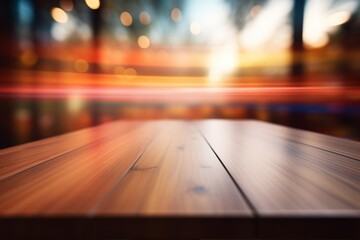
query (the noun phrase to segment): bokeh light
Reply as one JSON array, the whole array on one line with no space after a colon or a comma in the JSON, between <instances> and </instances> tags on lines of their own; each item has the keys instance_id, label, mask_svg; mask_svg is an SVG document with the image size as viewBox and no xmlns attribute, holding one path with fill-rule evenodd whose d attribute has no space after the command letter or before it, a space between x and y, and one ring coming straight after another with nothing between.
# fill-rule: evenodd
<instances>
[{"instance_id":1,"label":"bokeh light","mask_svg":"<svg viewBox=\"0 0 360 240\"><path fill-rule=\"evenodd\" d=\"M145 25L149 25L151 22L151 18L148 12L144 11L142 11L139 16L139 20L141 24Z\"/></svg>"},{"instance_id":2,"label":"bokeh light","mask_svg":"<svg viewBox=\"0 0 360 240\"><path fill-rule=\"evenodd\" d=\"M138 39L138 43L139 47L143 48L144 49L148 48L150 45L150 41L148 37L144 35L140 36Z\"/></svg>"},{"instance_id":3,"label":"bokeh light","mask_svg":"<svg viewBox=\"0 0 360 240\"><path fill-rule=\"evenodd\" d=\"M126 68L124 72L124 76L125 75L127 79L132 79L136 78L137 74L137 71L133 68Z\"/></svg>"},{"instance_id":4,"label":"bokeh light","mask_svg":"<svg viewBox=\"0 0 360 240\"><path fill-rule=\"evenodd\" d=\"M328 21L329 26L338 26L343 24L349 21L351 17L351 13L347 11L339 11L341 12L337 12L329 16Z\"/></svg>"},{"instance_id":5,"label":"bokeh light","mask_svg":"<svg viewBox=\"0 0 360 240\"><path fill-rule=\"evenodd\" d=\"M73 1L71 0L60 0L60 4L61 8L68 12L71 12L73 10L74 6Z\"/></svg>"},{"instance_id":6,"label":"bokeh light","mask_svg":"<svg viewBox=\"0 0 360 240\"><path fill-rule=\"evenodd\" d=\"M82 59L79 59L74 62L74 67L77 72L83 73L88 71L89 70L89 66L88 62Z\"/></svg>"},{"instance_id":7,"label":"bokeh light","mask_svg":"<svg viewBox=\"0 0 360 240\"><path fill-rule=\"evenodd\" d=\"M125 70L126 69L122 66L116 66L113 71L114 74L116 75L120 75L124 74Z\"/></svg>"},{"instance_id":8,"label":"bokeh light","mask_svg":"<svg viewBox=\"0 0 360 240\"><path fill-rule=\"evenodd\" d=\"M133 21L133 19L130 13L125 11L126 12L122 12L120 15L120 20L123 25L128 27L129 25L130 27Z\"/></svg>"},{"instance_id":9,"label":"bokeh light","mask_svg":"<svg viewBox=\"0 0 360 240\"><path fill-rule=\"evenodd\" d=\"M85 0L86 3L89 8L95 10L99 8L100 6L100 0Z\"/></svg>"},{"instance_id":10,"label":"bokeh light","mask_svg":"<svg viewBox=\"0 0 360 240\"><path fill-rule=\"evenodd\" d=\"M27 67L31 67L31 66L35 65L38 60L38 56L32 51L31 50L27 50L22 53L20 57L20 60L23 65Z\"/></svg>"},{"instance_id":11,"label":"bokeh light","mask_svg":"<svg viewBox=\"0 0 360 240\"><path fill-rule=\"evenodd\" d=\"M360 3L359 1L355 1L349 0L339 1L334 6L333 1L327 0L321 1L308 1L306 7L304 23L304 41L307 47L311 49L322 48L327 46L330 42L333 35L338 31L340 26L348 22L351 18L352 14L359 5Z\"/></svg>"},{"instance_id":12,"label":"bokeh light","mask_svg":"<svg viewBox=\"0 0 360 240\"><path fill-rule=\"evenodd\" d=\"M63 10L59 8L53 8L51 11L51 15L54 20L60 23L66 23L68 21L68 17L67 13Z\"/></svg>"},{"instance_id":13,"label":"bokeh light","mask_svg":"<svg viewBox=\"0 0 360 240\"><path fill-rule=\"evenodd\" d=\"M260 5L256 5L252 7L250 11L250 15L253 19L254 18L259 15L260 11L261 13L262 7Z\"/></svg>"},{"instance_id":14,"label":"bokeh light","mask_svg":"<svg viewBox=\"0 0 360 240\"><path fill-rule=\"evenodd\" d=\"M194 35L198 35L200 34L202 30L202 26L201 25L198 21L195 21L191 23L190 28L190 32Z\"/></svg>"},{"instance_id":15,"label":"bokeh light","mask_svg":"<svg viewBox=\"0 0 360 240\"><path fill-rule=\"evenodd\" d=\"M173 10L172 8L171 15L171 19L176 22L177 22L181 21L182 15L182 13L180 9L178 8L174 8Z\"/></svg>"},{"instance_id":16,"label":"bokeh light","mask_svg":"<svg viewBox=\"0 0 360 240\"><path fill-rule=\"evenodd\" d=\"M333 123L349 123L354 126L355 121L348 120L357 112L352 107L357 105L360 99L355 89L348 91L341 88L356 85L360 68L360 35L358 30L360 26L360 0L306 0L304 5L302 30L296 28L295 19L301 19L293 14L301 9L296 5L304 1L286 0L191 0L163 1L93 0L68 0L46 1L18 0L11 3L5 0L0 12L3 24L0 30L2 47L0 51L0 58L3 82L0 86L0 94L4 100L12 103L8 113L0 113L1 117L13 115L17 110L31 105L27 99L18 100L16 96L40 98L44 103L46 97L68 101L69 89L77 89L70 93L81 97L84 105L71 113L82 115L86 123L83 127L93 125L92 101L105 98L116 103L110 106L105 104L100 107L100 115L106 113L105 120L141 116L142 111L156 112L148 118L176 116L182 115L173 111L168 100L174 94L161 98L156 94L151 95L154 88L185 89L190 92L201 89L240 91L239 96L225 93L222 98L213 98L209 95L194 94L193 98L171 99L185 109L186 117L247 118L258 116L263 120L276 121L294 112L310 108L313 99L336 113L312 116L306 119L333 118ZM274 90L274 86L295 91L302 87L313 86L321 88L337 87L341 90L324 90L321 96L315 91L298 101L306 101L307 106L295 107L291 96L284 97L281 91ZM55 103L44 110L44 116L35 116L36 120L45 119L58 109ZM349 101L352 105L344 119L336 115ZM283 106L285 110L277 116L273 106L274 102ZM121 94L109 96L105 90L130 92L125 97ZM271 97L256 93L264 88L273 90ZM127 104L135 99L139 105L133 112ZM57 132L63 132L74 126L70 124ZM63 125L53 116L54 125ZM31 123L35 111L29 109ZM132 91L140 91L136 97L131 97ZM255 96L247 96L249 87ZM187 101L195 105L191 107L183 105ZM207 109L204 113L195 109ZM9 85L14 92L8 93ZM66 104L59 109L68 109ZM257 109L257 102L263 104ZM339 104L337 96L343 100ZM315 126L313 121L307 126ZM159 105L153 107L154 102Z\"/></svg>"}]
</instances>

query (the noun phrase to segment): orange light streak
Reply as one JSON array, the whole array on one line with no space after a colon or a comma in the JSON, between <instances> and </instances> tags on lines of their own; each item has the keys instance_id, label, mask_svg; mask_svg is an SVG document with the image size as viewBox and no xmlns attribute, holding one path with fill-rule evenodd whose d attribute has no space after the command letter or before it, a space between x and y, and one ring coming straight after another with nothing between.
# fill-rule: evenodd
<instances>
[{"instance_id":1,"label":"orange light streak","mask_svg":"<svg viewBox=\"0 0 360 240\"><path fill-rule=\"evenodd\" d=\"M231 102L244 103L309 103L313 104L319 102L350 102L359 103L360 89L356 89L348 87L297 87L249 88L150 88L121 88L116 89L110 88L74 88L58 87L49 88L43 87L39 88L27 87L2 87L0 90L0 96L5 97L24 98L57 99L67 99L75 94L85 100L129 101L135 101L160 102L168 103L172 102L193 103L227 103Z\"/></svg>"}]
</instances>

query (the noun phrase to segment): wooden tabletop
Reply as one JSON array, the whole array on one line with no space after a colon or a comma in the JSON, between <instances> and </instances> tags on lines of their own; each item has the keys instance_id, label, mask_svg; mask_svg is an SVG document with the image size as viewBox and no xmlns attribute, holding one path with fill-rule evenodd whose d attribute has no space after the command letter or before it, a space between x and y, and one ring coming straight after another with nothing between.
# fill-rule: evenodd
<instances>
[{"instance_id":1,"label":"wooden tabletop","mask_svg":"<svg viewBox=\"0 0 360 240\"><path fill-rule=\"evenodd\" d=\"M228 121L224 120L180 121L170 120L166 121L119 121L6 149L0 150L0 233L7 238L142 238L146 237L157 238L257 238L310 237L360 238L360 143L257 121Z\"/></svg>"}]
</instances>

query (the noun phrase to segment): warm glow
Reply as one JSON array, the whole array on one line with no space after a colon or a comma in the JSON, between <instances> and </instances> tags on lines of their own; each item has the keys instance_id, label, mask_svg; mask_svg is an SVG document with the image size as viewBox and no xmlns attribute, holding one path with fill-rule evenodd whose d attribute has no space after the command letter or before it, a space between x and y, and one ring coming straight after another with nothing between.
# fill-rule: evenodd
<instances>
[{"instance_id":1,"label":"warm glow","mask_svg":"<svg viewBox=\"0 0 360 240\"><path fill-rule=\"evenodd\" d=\"M250 11L250 16L254 18L255 17L261 12L262 8L260 5L255 5L255 7L254 5Z\"/></svg>"},{"instance_id":2,"label":"warm glow","mask_svg":"<svg viewBox=\"0 0 360 240\"><path fill-rule=\"evenodd\" d=\"M211 82L218 82L224 77L230 74L237 66L238 56L237 57L238 50L235 44L230 44L214 52L210 64L210 69L208 77Z\"/></svg>"},{"instance_id":3,"label":"warm glow","mask_svg":"<svg viewBox=\"0 0 360 240\"><path fill-rule=\"evenodd\" d=\"M68 17L67 13L63 10L59 8L53 8L51 12L51 15L54 20L60 23L66 23L68 21Z\"/></svg>"},{"instance_id":4,"label":"warm glow","mask_svg":"<svg viewBox=\"0 0 360 240\"><path fill-rule=\"evenodd\" d=\"M164 50L159 50L156 54L157 58L161 61L166 60L168 59L168 55L166 51Z\"/></svg>"},{"instance_id":5,"label":"warm glow","mask_svg":"<svg viewBox=\"0 0 360 240\"><path fill-rule=\"evenodd\" d=\"M330 36L338 31L339 31L339 26L349 21L353 13L357 8L359 4L357 1L345 1L339 1L336 7L330 4L326 4L322 1L308 1L305 13L304 24L304 32L303 36L305 45L310 48L318 48L325 47L330 41Z\"/></svg>"},{"instance_id":6,"label":"warm glow","mask_svg":"<svg viewBox=\"0 0 360 240\"><path fill-rule=\"evenodd\" d=\"M349 21L351 17L351 13L347 11L342 11L333 14L329 16L328 21L328 25L331 26L338 26L343 24Z\"/></svg>"},{"instance_id":7,"label":"warm glow","mask_svg":"<svg viewBox=\"0 0 360 240\"><path fill-rule=\"evenodd\" d=\"M125 68L121 66L116 66L113 71L115 73L113 74L120 75L124 74L125 70Z\"/></svg>"},{"instance_id":8,"label":"warm glow","mask_svg":"<svg viewBox=\"0 0 360 240\"><path fill-rule=\"evenodd\" d=\"M209 81L212 82L216 82L220 81L223 77L222 73L215 69L210 69L210 71L208 77Z\"/></svg>"},{"instance_id":9,"label":"warm glow","mask_svg":"<svg viewBox=\"0 0 360 240\"><path fill-rule=\"evenodd\" d=\"M149 38L143 35L139 37L138 40L138 44L141 48L145 48L144 49L149 47L150 46L150 42Z\"/></svg>"},{"instance_id":10,"label":"warm glow","mask_svg":"<svg viewBox=\"0 0 360 240\"><path fill-rule=\"evenodd\" d=\"M21 61L23 65L30 67L34 65L38 60L38 56L32 51L26 51L22 53L20 57L20 61Z\"/></svg>"},{"instance_id":11,"label":"warm glow","mask_svg":"<svg viewBox=\"0 0 360 240\"><path fill-rule=\"evenodd\" d=\"M137 71L133 68L128 68L124 71L124 75L127 77L125 78L132 79L136 78L137 74Z\"/></svg>"},{"instance_id":12,"label":"warm glow","mask_svg":"<svg viewBox=\"0 0 360 240\"><path fill-rule=\"evenodd\" d=\"M68 106L68 110L73 113L75 113L79 111L84 105L84 100L81 95L75 92L73 93L71 93L69 97L67 102Z\"/></svg>"},{"instance_id":13,"label":"warm glow","mask_svg":"<svg viewBox=\"0 0 360 240\"><path fill-rule=\"evenodd\" d=\"M182 15L181 10L177 8L174 8L171 12L171 19L176 22L177 22L181 21Z\"/></svg>"},{"instance_id":14,"label":"warm glow","mask_svg":"<svg viewBox=\"0 0 360 240\"><path fill-rule=\"evenodd\" d=\"M75 70L78 72L87 72L89 68L89 64L84 60L83 59L79 59L75 61L74 66Z\"/></svg>"},{"instance_id":15,"label":"warm glow","mask_svg":"<svg viewBox=\"0 0 360 240\"><path fill-rule=\"evenodd\" d=\"M126 26L130 26L132 24L133 20L131 14L128 12L122 12L120 16L120 20L123 25Z\"/></svg>"},{"instance_id":16,"label":"warm glow","mask_svg":"<svg viewBox=\"0 0 360 240\"><path fill-rule=\"evenodd\" d=\"M262 9L260 6L254 6L250 13L253 19L247 23L241 31L239 36L242 47L248 51L263 51L269 49L271 42L274 42L275 38L280 49L286 49L289 44L288 37L291 33L284 23L285 20L292 9L292 5L291 1L281 1L273 0L268 2L262 11ZM281 35L286 37L280 37Z\"/></svg>"},{"instance_id":17,"label":"warm glow","mask_svg":"<svg viewBox=\"0 0 360 240\"><path fill-rule=\"evenodd\" d=\"M88 7L94 10L99 8L100 6L100 0L85 0L86 3Z\"/></svg>"},{"instance_id":18,"label":"warm glow","mask_svg":"<svg viewBox=\"0 0 360 240\"><path fill-rule=\"evenodd\" d=\"M140 23L144 25L149 25L151 21L151 17L150 17L149 13L145 12L147 11L142 11L139 16Z\"/></svg>"},{"instance_id":19,"label":"warm glow","mask_svg":"<svg viewBox=\"0 0 360 240\"><path fill-rule=\"evenodd\" d=\"M61 0L60 3L61 8L68 12L72 11L74 6L73 7L73 3L72 0Z\"/></svg>"},{"instance_id":20,"label":"warm glow","mask_svg":"<svg viewBox=\"0 0 360 240\"><path fill-rule=\"evenodd\" d=\"M315 38L307 38L307 44L309 47L316 48L320 48L326 46L329 42L330 41L329 37L327 33L324 33L319 36Z\"/></svg>"},{"instance_id":21,"label":"warm glow","mask_svg":"<svg viewBox=\"0 0 360 240\"><path fill-rule=\"evenodd\" d=\"M325 46L329 41L328 31L328 27L329 27L326 22L326 17L322 14L321 13L321 9L318 9L314 7L312 8L308 8L310 9L306 12L304 24L304 31L303 35L304 41L307 47L314 48L320 48Z\"/></svg>"},{"instance_id":22,"label":"warm glow","mask_svg":"<svg viewBox=\"0 0 360 240\"><path fill-rule=\"evenodd\" d=\"M194 22L192 22L190 26L190 32L194 35L199 35L201 32L202 28L200 23L196 21Z\"/></svg>"}]
</instances>

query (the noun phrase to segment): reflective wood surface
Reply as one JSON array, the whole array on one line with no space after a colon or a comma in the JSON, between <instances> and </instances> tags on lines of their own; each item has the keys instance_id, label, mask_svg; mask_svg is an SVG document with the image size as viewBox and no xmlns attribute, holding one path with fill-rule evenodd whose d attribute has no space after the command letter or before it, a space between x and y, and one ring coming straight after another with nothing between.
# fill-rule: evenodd
<instances>
[{"instance_id":1,"label":"reflective wood surface","mask_svg":"<svg viewBox=\"0 0 360 240\"><path fill-rule=\"evenodd\" d=\"M307 140L303 136L315 139L317 135L295 130L289 130L289 132L282 132L272 125L251 121L247 122L225 121L209 121L198 124L201 131L221 160L239 185L247 195L258 211L260 215L322 215L327 216L350 215L360 216L360 164L358 160L343 156L336 152L346 150L341 143L345 140L329 138L329 146L322 150L320 145L312 146L301 144ZM341 146L337 149L335 145L331 152L326 150L335 140ZM360 149L359 143L350 142L354 148L354 152ZM288 139L296 140L296 142Z\"/></svg>"},{"instance_id":2,"label":"reflective wood surface","mask_svg":"<svg viewBox=\"0 0 360 240\"><path fill-rule=\"evenodd\" d=\"M359 237L360 199L360 143L256 121L240 121L210 120L193 122L169 120L165 121L119 121L6 149L0 151L0 229L7 237L52 237L52 232L61 231L63 237L97 237L102 238L125 237L173 237L178 236L186 238L211 237L225 238L247 237L328 237Z\"/></svg>"}]
</instances>

